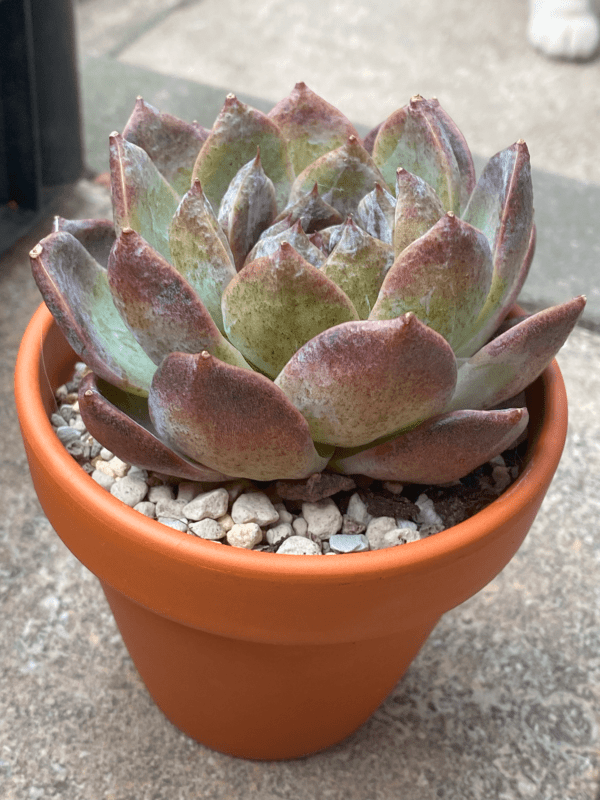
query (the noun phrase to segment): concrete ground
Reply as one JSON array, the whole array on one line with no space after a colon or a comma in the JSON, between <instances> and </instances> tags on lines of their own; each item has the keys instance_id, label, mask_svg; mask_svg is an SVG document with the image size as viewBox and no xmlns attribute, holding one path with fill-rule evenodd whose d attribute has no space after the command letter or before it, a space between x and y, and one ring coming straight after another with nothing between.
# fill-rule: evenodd
<instances>
[{"instance_id":1,"label":"concrete ground","mask_svg":"<svg viewBox=\"0 0 600 800\"><path fill-rule=\"evenodd\" d=\"M163 110L211 125L228 90L266 110L302 79L366 130L416 93L435 95L459 124L481 165L485 159L522 136L532 152L539 249L521 300L535 308L585 292L590 300L584 326L577 328L559 355L570 399L570 432L561 465L531 532L512 563L483 592L444 617L401 682L371 719L349 739L323 753L290 763L250 763L212 752L175 730L154 706L129 659L96 580L66 550L42 514L30 482L12 402L12 371L20 336L40 298L29 272L27 252L49 230L50 217L0 257L0 509L0 595L2 599L2 692L0 702L0 794L8 800L63 798L67 800L189 800L196 798L260 800L322 798L333 800L482 800L600 800L600 544L600 372L599 199L600 59L577 64L545 60L526 45L526 0L478 3L474 0L358 2L259 0L82 0L76 5L87 163L97 173L106 169L106 135L124 124L138 93ZM107 216L111 207L105 191L88 180L67 189L55 210L67 217Z\"/></svg>"}]
</instances>

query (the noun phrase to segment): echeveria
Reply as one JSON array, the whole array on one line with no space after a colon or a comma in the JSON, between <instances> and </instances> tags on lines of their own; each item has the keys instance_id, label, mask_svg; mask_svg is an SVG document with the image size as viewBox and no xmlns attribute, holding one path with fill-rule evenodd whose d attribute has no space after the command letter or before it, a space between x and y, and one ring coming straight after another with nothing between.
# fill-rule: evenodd
<instances>
[{"instance_id":1,"label":"echeveria","mask_svg":"<svg viewBox=\"0 0 600 800\"><path fill-rule=\"evenodd\" d=\"M541 373L567 338L586 302L580 297L507 325L505 320L525 280L533 255L535 236L529 154L522 140L492 157L477 182L469 149L460 131L437 101L414 97L362 140L342 113L300 84L266 116L229 95L211 131L159 112L139 99L123 134L110 135L114 228L107 220L56 221L55 230L31 251L34 275L48 305L73 348L91 369L80 390L80 409L89 431L120 457L140 466L181 477L212 481L241 477L263 480L304 478L325 469L405 482L440 483L458 479L511 445L528 425L527 409L509 403Z\"/></svg>"}]
</instances>

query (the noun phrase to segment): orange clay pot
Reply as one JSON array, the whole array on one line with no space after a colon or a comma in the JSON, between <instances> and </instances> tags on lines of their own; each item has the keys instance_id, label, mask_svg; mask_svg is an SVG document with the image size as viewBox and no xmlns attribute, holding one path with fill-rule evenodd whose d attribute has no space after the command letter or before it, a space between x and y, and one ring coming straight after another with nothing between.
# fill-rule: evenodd
<instances>
[{"instance_id":1,"label":"orange clay pot","mask_svg":"<svg viewBox=\"0 0 600 800\"><path fill-rule=\"evenodd\" d=\"M567 405L564 384L555 361L526 393L532 421L525 467L515 483L491 505L463 523L427 539L390 549L329 557L281 555L248 551L213 543L170 529L123 505L94 482L65 451L48 422L55 388L70 378L75 356L43 304L33 317L24 335L16 366L16 402L33 481L42 507L55 530L74 555L99 578L128 650L152 697L173 724L208 747L237 756L256 759L287 759L311 753L343 740L367 719L400 679L443 613L475 594L499 573L519 548L533 521L559 462L567 430Z\"/></svg>"}]
</instances>

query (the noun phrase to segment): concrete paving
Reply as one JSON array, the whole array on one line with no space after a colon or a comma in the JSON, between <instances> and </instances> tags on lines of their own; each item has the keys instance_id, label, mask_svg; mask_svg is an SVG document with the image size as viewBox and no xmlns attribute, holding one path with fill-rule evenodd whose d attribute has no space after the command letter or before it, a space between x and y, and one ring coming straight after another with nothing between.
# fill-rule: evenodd
<instances>
[{"instance_id":1,"label":"concrete paving","mask_svg":"<svg viewBox=\"0 0 600 800\"><path fill-rule=\"evenodd\" d=\"M0 784L6 800L59 797L69 800L189 800L196 798L260 800L322 798L333 800L479 800L483 799L600 800L600 598L598 589L600 494L600 336L592 329L600 327L598 202L600 182L597 136L600 106L600 59L579 65L548 61L527 48L525 37L526 0L484 4L469 0L352 3L217 0L85 0L77 4L87 162L97 172L106 168L106 136L123 125L138 93L164 110L210 125L228 90L266 110L301 78L366 128L417 92L437 95L462 128L480 163L522 135L533 154L539 250L522 299L534 308L585 292L591 301L585 328L578 327L559 355L570 399L570 433L561 465L526 543L503 573L477 596L444 617L402 681L368 723L345 742L321 754L288 763L250 763L212 752L175 730L151 702L125 650L97 582L67 551L44 518L31 485L12 402L12 370L20 336L40 297L29 273L27 252L49 229L50 217L0 258L0 426L3 444L0 460L0 591L2 599L2 694L0 698ZM110 215L107 192L88 180L66 191L56 210L66 217Z\"/></svg>"}]
</instances>

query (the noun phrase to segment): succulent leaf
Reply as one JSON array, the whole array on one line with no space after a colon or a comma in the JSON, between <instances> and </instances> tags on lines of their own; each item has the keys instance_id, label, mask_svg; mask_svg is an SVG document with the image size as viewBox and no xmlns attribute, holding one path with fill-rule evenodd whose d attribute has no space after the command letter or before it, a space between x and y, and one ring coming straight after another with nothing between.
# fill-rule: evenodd
<instances>
[{"instance_id":1,"label":"succulent leaf","mask_svg":"<svg viewBox=\"0 0 600 800\"><path fill-rule=\"evenodd\" d=\"M357 209L356 218L357 223L369 234L387 244L392 244L393 238L396 200L388 191L379 184L376 184L375 188L361 199Z\"/></svg>"},{"instance_id":2,"label":"succulent leaf","mask_svg":"<svg viewBox=\"0 0 600 800\"><path fill-rule=\"evenodd\" d=\"M206 350L219 359L242 368L249 368L244 358L222 335L195 291L173 266L155 251L133 229L125 228L118 237L109 260L108 279L115 305L135 338L154 363L159 365L163 358L172 352L196 353Z\"/></svg>"},{"instance_id":3,"label":"succulent leaf","mask_svg":"<svg viewBox=\"0 0 600 800\"><path fill-rule=\"evenodd\" d=\"M393 263L394 255L392 246L370 235L360 228L349 218L345 226L341 239L321 268L322 273L340 287L352 302L362 320L367 318L377 299L385 275Z\"/></svg>"},{"instance_id":4,"label":"succulent leaf","mask_svg":"<svg viewBox=\"0 0 600 800\"><path fill-rule=\"evenodd\" d=\"M53 231L65 231L73 235L84 247L93 258L103 267L107 267L109 254L116 237L113 221L105 219L93 219L71 220L56 216L53 223Z\"/></svg>"},{"instance_id":5,"label":"succulent leaf","mask_svg":"<svg viewBox=\"0 0 600 800\"><path fill-rule=\"evenodd\" d=\"M487 239L482 233L449 212L425 234L402 251L385 278L376 303L370 315L370 319L390 319L412 310L421 320L443 336L455 348L462 343L463 337L482 307L491 283L492 267L491 252Z\"/></svg>"},{"instance_id":6,"label":"succulent leaf","mask_svg":"<svg viewBox=\"0 0 600 800\"><path fill-rule=\"evenodd\" d=\"M475 184L475 173L471 155L464 138L454 123L435 99L427 100L417 95L407 105L395 112L381 125L373 146L373 158L390 187L394 186L397 168L401 167L423 179L435 190L445 209L459 215L466 205Z\"/></svg>"},{"instance_id":7,"label":"succulent leaf","mask_svg":"<svg viewBox=\"0 0 600 800\"><path fill-rule=\"evenodd\" d=\"M423 235L444 216L444 208L439 198L433 189L421 178L408 172L402 168L398 168L396 178L396 201L393 225L393 243L396 256L400 254L408 245Z\"/></svg>"},{"instance_id":8,"label":"succulent leaf","mask_svg":"<svg viewBox=\"0 0 600 800\"><path fill-rule=\"evenodd\" d=\"M373 189L377 183L384 184L384 179L371 157L362 146L356 136L350 136L342 146L323 155L303 170L297 177L292 186L290 194L290 202L295 203L317 183L321 197L344 217L351 213L355 212L362 197Z\"/></svg>"},{"instance_id":9,"label":"succulent leaf","mask_svg":"<svg viewBox=\"0 0 600 800\"><path fill-rule=\"evenodd\" d=\"M339 147L351 136L359 137L353 125L340 111L308 88L305 83L301 82L296 84L290 95L282 100L269 112L268 117L275 122L287 141L292 164L296 175L300 174L307 166L326 153Z\"/></svg>"},{"instance_id":10,"label":"succulent leaf","mask_svg":"<svg viewBox=\"0 0 600 800\"><path fill-rule=\"evenodd\" d=\"M323 252L315 246L304 231L300 219L289 227L290 216L273 226L265 232L248 255L246 259L246 263L268 256L273 255L277 252L283 243L288 243L307 261L315 267L320 267L326 259ZM273 234L269 235L272 229Z\"/></svg>"},{"instance_id":11,"label":"succulent leaf","mask_svg":"<svg viewBox=\"0 0 600 800\"><path fill-rule=\"evenodd\" d=\"M345 223L344 223L326 228L318 232L320 244L319 246L322 251L328 255L332 252L339 242L343 234L345 227Z\"/></svg>"},{"instance_id":12,"label":"succulent leaf","mask_svg":"<svg viewBox=\"0 0 600 800\"><path fill-rule=\"evenodd\" d=\"M48 307L72 348L87 365L108 382L134 394L147 395L152 377L156 368L127 328L114 304L108 284L107 271L97 263L74 236L64 230L51 234L40 242L30 253L33 275Z\"/></svg>"},{"instance_id":13,"label":"succulent leaf","mask_svg":"<svg viewBox=\"0 0 600 800\"><path fill-rule=\"evenodd\" d=\"M552 360L568 337L585 307L586 298L582 296L534 314L493 339L460 367L455 392L446 410L466 408L481 409L497 407L505 400L517 394L535 380Z\"/></svg>"},{"instance_id":14,"label":"succulent leaf","mask_svg":"<svg viewBox=\"0 0 600 800\"><path fill-rule=\"evenodd\" d=\"M208 310L220 331L224 332L221 307L221 299L224 288L236 274L233 257L229 244L208 201L205 197L199 181L195 181L191 188L182 199L172 220L169 233L172 262L178 271L196 291Z\"/></svg>"},{"instance_id":15,"label":"succulent leaf","mask_svg":"<svg viewBox=\"0 0 600 800\"><path fill-rule=\"evenodd\" d=\"M199 179L206 195L214 208L218 208L229 185L240 168L256 157L256 148L260 147L262 165L266 174L274 183L278 209L283 209L287 202L290 188L294 175L285 140L276 124L261 112L239 101L234 95L230 94L197 158L193 173L193 179Z\"/></svg>"},{"instance_id":16,"label":"succulent leaf","mask_svg":"<svg viewBox=\"0 0 600 800\"><path fill-rule=\"evenodd\" d=\"M206 353L195 355L173 353L163 361L154 378L149 397L150 415L161 438L171 446L213 469L238 477L250 477L255 480L292 479L304 478L323 469L332 453L332 448L320 455L312 441L306 421L280 390L267 378L259 374L225 364Z\"/></svg>"},{"instance_id":17,"label":"succulent leaf","mask_svg":"<svg viewBox=\"0 0 600 800\"><path fill-rule=\"evenodd\" d=\"M116 132L110 135L110 156L111 186L115 224L117 235L125 227L131 228L137 232L156 250L170 261L170 253L168 232L170 223L179 203L179 196L167 182L143 149L127 141Z\"/></svg>"},{"instance_id":18,"label":"succulent leaf","mask_svg":"<svg viewBox=\"0 0 600 800\"><path fill-rule=\"evenodd\" d=\"M91 371L83 378L79 392L79 409L88 432L122 460L143 469L194 481L216 482L225 480L230 477L195 463L183 456L176 453L158 438L150 419L147 400L124 392L97 378Z\"/></svg>"},{"instance_id":19,"label":"succulent leaf","mask_svg":"<svg viewBox=\"0 0 600 800\"><path fill-rule=\"evenodd\" d=\"M291 224L299 220L304 231L308 234L330 226L343 223L343 219L340 213L320 197L317 183L315 183L313 189L302 196L294 203L287 206L275 220L276 224L288 218Z\"/></svg>"},{"instance_id":20,"label":"succulent leaf","mask_svg":"<svg viewBox=\"0 0 600 800\"><path fill-rule=\"evenodd\" d=\"M494 263L494 271L489 295L470 336L469 348L460 354L469 356L485 343L511 307L526 277L523 273L523 264L529 265L533 256L534 239L533 226L533 194L529 154L525 143L521 140L497 154L488 162L472 195L463 218L486 235L492 247Z\"/></svg>"},{"instance_id":21,"label":"succulent leaf","mask_svg":"<svg viewBox=\"0 0 600 800\"><path fill-rule=\"evenodd\" d=\"M299 348L320 332L339 323L358 319L358 314L350 300L339 287L309 263L289 244L284 242L274 254L249 262L225 289L222 302L223 317L228 338L250 363L268 375L274 378Z\"/></svg>"},{"instance_id":22,"label":"succulent leaf","mask_svg":"<svg viewBox=\"0 0 600 800\"><path fill-rule=\"evenodd\" d=\"M260 150L254 159L240 169L230 184L220 204L218 221L230 244L236 268L239 271L252 247L263 231L271 225L276 215L277 206L273 183L265 174L260 161Z\"/></svg>"},{"instance_id":23,"label":"succulent leaf","mask_svg":"<svg viewBox=\"0 0 600 800\"><path fill-rule=\"evenodd\" d=\"M350 322L325 330L299 349L284 367L275 382L307 419L315 441L346 447L361 446L441 412L452 394L456 379L456 362L451 348L441 336L425 326L412 313L394 320Z\"/></svg>"},{"instance_id":24,"label":"succulent leaf","mask_svg":"<svg viewBox=\"0 0 600 800\"><path fill-rule=\"evenodd\" d=\"M331 468L346 474L361 474L380 480L395 480L405 483L440 484L451 482L459 479L508 448L526 428L528 421L528 413L526 407L499 411L457 411L431 418L416 427L374 447L347 455L342 451L336 452L330 464Z\"/></svg>"},{"instance_id":25,"label":"succulent leaf","mask_svg":"<svg viewBox=\"0 0 600 800\"><path fill-rule=\"evenodd\" d=\"M209 131L197 123L189 124L169 114L161 112L138 96L133 111L123 131L123 138L146 151L158 169L179 195L185 194L190 187L192 172L196 159L204 142L208 137Z\"/></svg>"}]
</instances>

